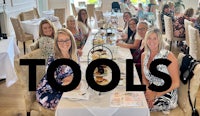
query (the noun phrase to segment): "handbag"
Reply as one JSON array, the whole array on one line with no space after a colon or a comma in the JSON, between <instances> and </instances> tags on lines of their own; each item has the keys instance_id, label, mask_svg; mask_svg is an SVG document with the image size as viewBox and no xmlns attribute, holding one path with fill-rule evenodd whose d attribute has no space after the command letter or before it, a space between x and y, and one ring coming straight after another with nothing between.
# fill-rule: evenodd
<instances>
[{"instance_id":1,"label":"handbag","mask_svg":"<svg viewBox=\"0 0 200 116\"><path fill-rule=\"evenodd\" d=\"M192 116L199 116L199 114L197 110L196 109L196 99L195 97L194 106L192 103L190 95L190 81L194 75L193 71L196 65L200 63L197 61L191 56L187 54L187 55L184 56L182 62L182 64L180 68L181 72L180 78L183 83L186 84L188 81L188 97L190 105L192 109Z\"/></svg>"}]
</instances>

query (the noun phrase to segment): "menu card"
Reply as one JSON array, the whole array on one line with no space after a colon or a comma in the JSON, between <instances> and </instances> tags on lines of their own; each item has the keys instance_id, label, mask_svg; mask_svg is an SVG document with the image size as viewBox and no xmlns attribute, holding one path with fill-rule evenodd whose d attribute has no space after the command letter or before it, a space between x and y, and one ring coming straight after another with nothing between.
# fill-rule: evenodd
<instances>
[{"instance_id":1,"label":"menu card","mask_svg":"<svg viewBox=\"0 0 200 116\"><path fill-rule=\"evenodd\" d=\"M141 93L137 92L127 92L123 93L119 92L116 92L112 93L112 94L110 98L110 106L113 107L120 107L125 106L123 107L132 106L143 106L143 101L142 97L143 98Z\"/></svg>"}]
</instances>

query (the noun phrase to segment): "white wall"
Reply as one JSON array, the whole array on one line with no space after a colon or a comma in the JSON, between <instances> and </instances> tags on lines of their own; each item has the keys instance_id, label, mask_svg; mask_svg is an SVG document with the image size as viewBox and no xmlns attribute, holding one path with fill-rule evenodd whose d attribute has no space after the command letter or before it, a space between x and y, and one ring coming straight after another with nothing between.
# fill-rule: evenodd
<instances>
[{"instance_id":1,"label":"white wall","mask_svg":"<svg viewBox=\"0 0 200 116\"><path fill-rule=\"evenodd\" d=\"M19 13L24 12L22 11L27 11L31 9L33 9L33 7L36 7L36 1L34 0L19 0L20 1L18 4L18 2L14 4L13 3L12 0L6 0L6 7L4 11L3 9L1 1L0 4L0 10L1 14L0 17L1 15L0 19L1 18L5 19L1 21L1 25L2 23L4 24L6 28L4 29L2 29L2 31L7 33L9 35L14 35L14 31L12 25L10 21L10 17L17 17ZM3 11L3 15L2 13ZM15 0L16 1L18 0Z\"/></svg>"}]
</instances>

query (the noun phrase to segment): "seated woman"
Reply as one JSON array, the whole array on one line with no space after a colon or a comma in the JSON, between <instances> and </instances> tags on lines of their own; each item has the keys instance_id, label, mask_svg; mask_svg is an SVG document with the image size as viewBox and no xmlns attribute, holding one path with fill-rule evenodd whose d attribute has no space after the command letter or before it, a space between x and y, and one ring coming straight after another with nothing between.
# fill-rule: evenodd
<instances>
[{"instance_id":1,"label":"seated woman","mask_svg":"<svg viewBox=\"0 0 200 116\"><path fill-rule=\"evenodd\" d=\"M144 38L146 33L148 29L148 24L146 22L142 21L138 23L137 26L137 30L136 30L137 32L135 36L135 40L132 44L122 43L117 43L118 46L131 49L137 49L132 53L133 59L133 60L136 65L135 65L141 82L142 79L140 78L142 78L141 73L141 55L144 50Z\"/></svg>"},{"instance_id":2,"label":"seated woman","mask_svg":"<svg viewBox=\"0 0 200 116\"><path fill-rule=\"evenodd\" d=\"M168 4L164 4L161 15L162 29L162 33L165 33L165 28L164 19L164 15L168 16L172 18L172 22L174 22L174 17L172 13L170 12L169 5Z\"/></svg>"},{"instance_id":3,"label":"seated woman","mask_svg":"<svg viewBox=\"0 0 200 116\"><path fill-rule=\"evenodd\" d=\"M137 13L136 16L140 22L141 21L142 21L146 19L145 12L143 8L143 7L142 3L139 3L138 6L138 8L136 8Z\"/></svg>"},{"instance_id":4,"label":"seated woman","mask_svg":"<svg viewBox=\"0 0 200 116\"><path fill-rule=\"evenodd\" d=\"M128 29L128 21L132 18L132 14L129 12L124 12L123 15L124 25L122 29L118 29L119 32L127 33Z\"/></svg>"},{"instance_id":5,"label":"seated woman","mask_svg":"<svg viewBox=\"0 0 200 116\"><path fill-rule=\"evenodd\" d=\"M151 111L162 111L165 113L169 112L170 110L175 108L177 105L177 100L178 98L177 93L177 89L180 85L179 72L178 62L176 58L173 53L165 49L164 48L164 41L162 38L162 34L159 29L153 28L147 32L145 36L145 50L143 53L141 57L142 69L142 83L146 86L146 90L145 94L148 105ZM158 71L159 71L168 75L169 75L172 81L170 88L167 90L162 92L158 92L150 90L149 87L152 83L153 84L157 86L162 86L164 83L163 79L157 76L153 75L150 71L150 64L157 59L167 59L172 62L167 66L165 65L159 65L157 66Z\"/></svg>"},{"instance_id":6,"label":"seated woman","mask_svg":"<svg viewBox=\"0 0 200 116\"><path fill-rule=\"evenodd\" d=\"M32 51L36 49L41 48L42 51L45 58L47 55L47 57L53 52L53 48L54 40L55 30L54 26L51 21L50 21L46 19L45 19L41 21L39 27L39 39L32 44L31 43L30 47Z\"/></svg>"},{"instance_id":7,"label":"seated woman","mask_svg":"<svg viewBox=\"0 0 200 116\"><path fill-rule=\"evenodd\" d=\"M134 5L131 5L133 4L129 1L131 0L125 0L121 3L122 5L120 6L122 6L125 12L133 12L135 8L134 9Z\"/></svg>"},{"instance_id":8,"label":"seated woman","mask_svg":"<svg viewBox=\"0 0 200 116\"><path fill-rule=\"evenodd\" d=\"M89 34L91 30L91 28L89 26L87 20L88 22L88 15L86 9L80 9L78 13L78 26L81 30L83 33L83 34L87 40Z\"/></svg>"},{"instance_id":9,"label":"seated woman","mask_svg":"<svg viewBox=\"0 0 200 116\"><path fill-rule=\"evenodd\" d=\"M122 47L127 45L128 44L133 44L135 40L136 31L136 27L138 22L137 18L131 18L128 23L128 29L130 29L131 33L128 33L127 38L124 38L122 35L122 38L117 40L117 46L118 46ZM131 47L131 53L133 53L135 49L132 49ZM121 42L122 39L124 42ZM126 44L124 44L125 41Z\"/></svg>"},{"instance_id":10,"label":"seated woman","mask_svg":"<svg viewBox=\"0 0 200 116\"><path fill-rule=\"evenodd\" d=\"M51 55L48 59L48 64L47 68L51 63L57 59L64 58L70 59L78 63L77 51L76 44L74 38L72 34L69 30L65 29L59 29L57 32L55 39L54 48L54 54ZM45 74L43 78L41 80L37 87L36 94L36 98L39 103L44 107L53 110L55 110L58 103L62 95L62 92L56 90L49 85L47 78L47 74ZM72 81L73 77L73 72L71 68L69 66L65 65L62 65L57 68L57 69L54 76L58 84L65 85L69 84ZM77 89L79 88L78 86Z\"/></svg>"},{"instance_id":11,"label":"seated woman","mask_svg":"<svg viewBox=\"0 0 200 116\"><path fill-rule=\"evenodd\" d=\"M70 15L71 16L68 16L66 24L67 24L67 29L69 29L72 33L75 39L77 48L78 50L78 55L81 56L82 54L82 49L85 44L86 39L80 28L78 27L77 22L74 16Z\"/></svg>"},{"instance_id":12,"label":"seated woman","mask_svg":"<svg viewBox=\"0 0 200 116\"><path fill-rule=\"evenodd\" d=\"M174 36L180 38L185 38L185 30L184 23L184 19L186 19L190 21L195 22L195 19L193 18L192 17L194 13L194 9L192 8L188 8L185 12L183 16L178 17L174 23L173 22L174 26L173 24L174 34Z\"/></svg>"}]
</instances>

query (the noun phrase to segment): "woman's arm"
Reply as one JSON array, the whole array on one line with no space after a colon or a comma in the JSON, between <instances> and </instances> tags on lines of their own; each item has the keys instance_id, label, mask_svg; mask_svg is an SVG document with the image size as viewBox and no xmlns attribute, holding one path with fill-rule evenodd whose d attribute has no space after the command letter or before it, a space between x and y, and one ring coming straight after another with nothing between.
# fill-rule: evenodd
<instances>
[{"instance_id":1,"label":"woman's arm","mask_svg":"<svg viewBox=\"0 0 200 116\"><path fill-rule=\"evenodd\" d=\"M179 71L178 61L177 60L173 53L170 52L168 56L168 60L172 61L171 62L171 63L168 67L168 69L170 76L172 80L172 82L170 88L168 90L161 92L156 92L156 97L162 96L163 95L169 92L170 92L175 89L179 87L180 86Z\"/></svg>"},{"instance_id":2,"label":"woman's arm","mask_svg":"<svg viewBox=\"0 0 200 116\"><path fill-rule=\"evenodd\" d=\"M143 52L141 56L141 65L142 79L142 83L144 86L145 84L147 88L149 86L149 82L146 78L144 74L144 61L145 53Z\"/></svg>"},{"instance_id":3,"label":"woman's arm","mask_svg":"<svg viewBox=\"0 0 200 116\"><path fill-rule=\"evenodd\" d=\"M141 40L137 40L137 39L133 42L135 43L129 44L124 42L120 42L115 45L125 48L136 49L137 49L141 46L140 45Z\"/></svg>"}]
</instances>

